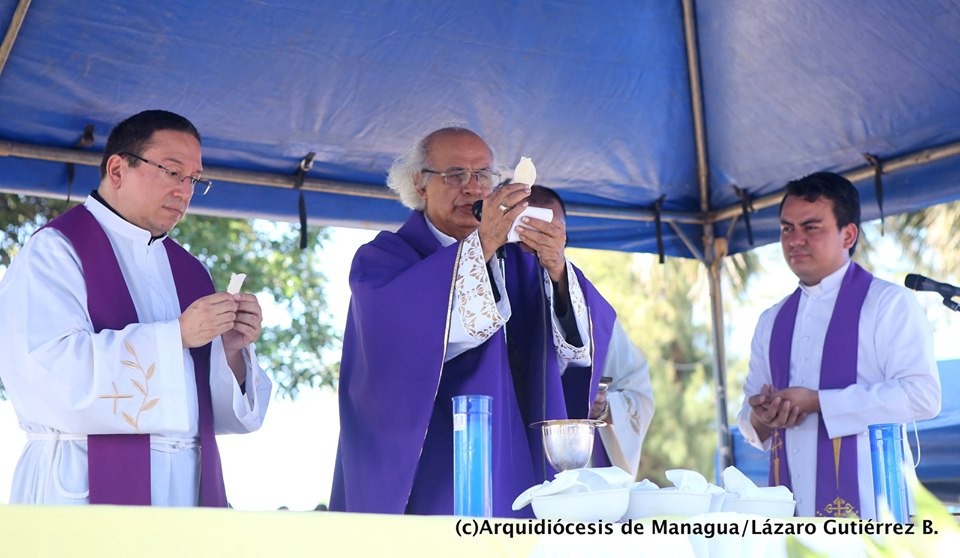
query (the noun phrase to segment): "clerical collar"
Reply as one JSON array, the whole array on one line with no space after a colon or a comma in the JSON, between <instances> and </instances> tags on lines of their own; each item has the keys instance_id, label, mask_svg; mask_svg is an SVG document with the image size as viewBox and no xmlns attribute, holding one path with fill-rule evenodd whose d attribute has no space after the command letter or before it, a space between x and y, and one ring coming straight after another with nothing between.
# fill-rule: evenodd
<instances>
[{"instance_id":1,"label":"clerical collar","mask_svg":"<svg viewBox=\"0 0 960 558\"><path fill-rule=\"evenodd\" d=\"M93 190L90 195L98 202L118 217L131 225L136 226L131 223L125 218L102 197L97 190ZM147 243L150 246L154 241L163 239L168 235L165 233L158 236L151 235Z\"/></svg>"},{"instance_id":2,"label":"clerical collar","mask_svg":"<svg viewBox=\"0 0 960 558\"><path fill-rule=\"evenodd\" d=\"M423 216L428 228L440 243L442 247L447 247L457 242L456 239L442 232L432 224L432 223L424 211Z\"/></svg>"},{"instance_id":3,"label":"clerical collar","mask_svg":"<svg viewBox=\"0 0 960 558\"><path fill-rule=\"evenodd\" d=\"M840 287L844 276L852 260L849 260L834 272L823 278L818 284L809 286L800 282L800 287L803 292L810 296L818 296L838 290Z\"/></svg>"}]
</instances>

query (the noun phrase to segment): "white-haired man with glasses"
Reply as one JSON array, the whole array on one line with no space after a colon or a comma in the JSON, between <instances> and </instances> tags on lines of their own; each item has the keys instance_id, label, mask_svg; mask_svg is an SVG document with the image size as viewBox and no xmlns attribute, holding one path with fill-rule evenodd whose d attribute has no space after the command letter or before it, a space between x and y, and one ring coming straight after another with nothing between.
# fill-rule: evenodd
<instances>
[{"instance_id":1,"label":"white-haired man with glasses","mask_svg":"<svg viewBox=\"0 0 960 558\"><path fill-rule=\"evenodd\" d=\"M0 349L6 362L0 373L28 440L14 475L11 503L68 505L97 504L225 507L227 503L215 433L250 432L262 424L272 385L258 364L252 343L260 336L262 315L254 294L216 292L206 267L167 235L187 210L194 193L206 194L212 183L202 177L200 135L190 121L172 112L150 109L118 123L109 135L100 167L101 183L85 202L51 221L25 244L0 282Z\"/></svg>"},{"instance_id":2,"label":"white-haired man with glasses","mask_svg":"<svg viewBox=\"0 0 960 558\"><path fill-rule=\"evenodd\" d=\"M492 396L493 516L528 516L529 508L513 511L510 504L521 491L554 475L543 453L539 429L528 426L539 420L588 417L601 372L590 365L596 351L606 351L610 333L590 326L596 312L613 311L607 304L595 308L596 290L565 258L566 233L563 218L548 222L525 217L517 232L531 254L506 241L509 230L528 203L530 185L516 183L500 186L492 150L478 134L463 128L444 128L426 135L395 161L386 183L413 212L398 232L384 232L358 250L350 270L351 304L345 333L340 375L340 439L329 508L357 512L436 514L453 514L453 439L452 396L477 394ZM483 203L479 219L472 210L477 202Z\"/></svg>"}]
</instances>

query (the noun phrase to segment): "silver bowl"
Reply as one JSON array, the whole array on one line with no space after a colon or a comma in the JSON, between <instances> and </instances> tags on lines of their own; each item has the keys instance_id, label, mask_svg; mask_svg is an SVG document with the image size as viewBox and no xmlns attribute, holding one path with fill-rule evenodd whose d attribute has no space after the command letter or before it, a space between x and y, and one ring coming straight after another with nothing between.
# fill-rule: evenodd
<instances>
[{"instance_id":1,"label":"silver bowl","mask_svg":"<svg viewBox=\"0 0 960 558\"><path fill-rule=\"evenodd\" d=\"M544 451L548 460L555 470L560 471L585 467L589 462L592 453L596 428L605 426L605 422L589 419L562 419L542 421L534 424L541 426Z\"/></svg>"}]
</instances>

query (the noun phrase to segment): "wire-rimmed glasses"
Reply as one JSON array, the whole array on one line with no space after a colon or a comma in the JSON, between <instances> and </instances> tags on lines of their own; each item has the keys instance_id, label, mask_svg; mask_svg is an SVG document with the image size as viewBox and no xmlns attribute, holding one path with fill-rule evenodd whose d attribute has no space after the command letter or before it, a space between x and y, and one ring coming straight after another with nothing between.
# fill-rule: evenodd
<instances>
[{"instance_id":1,"label":"wire-rimmed glasses","mask_svg":"<svg viewBox=\"0 0 960 558\"><path fill-rule=\"evenodd\" d=\"M480 187L491 189L499 182L501 174L496 170L486 169L472 170L457 168L452 168L442 172L425 168L421 172L439 175L447 186L458 188L468 185L475 174Z\"/></svg>"},{"instance_id":2,"label":"wire-rimmed glasses","mask_svg":"<svg viewBox=\"0 0 960 558\"><path fill-rule=\"evenodd\" d=\"M192 193L195 194L199 191L200 195L206 195L211 189L213 184L211 180L188 175L181 176L181 173L169 169L157 163L130 152L121 152L120 156L129 156L159 169L161 177L166 180L174 182L178 184L189 179L192 189Z\"/></svg>"}]
</instances>

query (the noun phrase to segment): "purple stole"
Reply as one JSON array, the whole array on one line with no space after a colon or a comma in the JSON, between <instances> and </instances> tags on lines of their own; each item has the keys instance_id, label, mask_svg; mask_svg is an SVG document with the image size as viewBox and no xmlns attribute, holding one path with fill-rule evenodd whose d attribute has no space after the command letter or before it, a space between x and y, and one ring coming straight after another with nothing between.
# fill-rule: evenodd
<instances>
[{"instance_id":1,"label":"purple stole","mask_svg":"<svg viewBox=\"0 0 960 558\"><path fill-rule=\"evenodd\" d=\"M819 389L841 389L856 383L858 351L858 337L860 313L873 276L854 262L850 262L841 284L825 337L820 374ZM860 514L859 483L857 472L857 435L852 435L830 440L821 414L818 414L817 469L815 512L817 516L840 517ZM792 341L801 292L798 287L778 312L773 326L769 357L773 385L778 391L789 386ZM769 486L782 485L792 489L787 457L785 429L775 429L772 434Z\"/></svg>"},{"instance_id":2,"label":"purple stole","mask_svg":"<svg viewBox=\"0 0 960 558\"><path fill-rule=\"evenodd\" d=\"M48 226L61 232L71 243L80 261L87 291L87 306L95 333L105 329L120 330L139 319L114 251L106 234L92 214L83 206L77 206L51 221ZM150 458L150 436L146 434L88 435L88 464L89 500L90 504L151 505ZM219 454L214 433L212 404L209 381L210 363L210 343L202 347L190 349L194 364L199 406L199 428L201 445L200 506L223 507L227 505ZM182 312L196 299L214 293L214 287L206 270L198 260L169 238L163 240L169 260Z\"/></svg>"}]
</instances>

